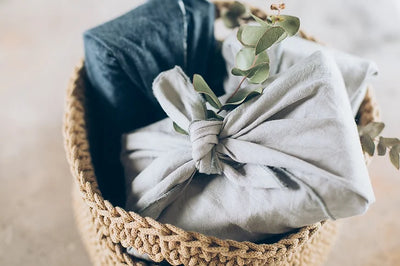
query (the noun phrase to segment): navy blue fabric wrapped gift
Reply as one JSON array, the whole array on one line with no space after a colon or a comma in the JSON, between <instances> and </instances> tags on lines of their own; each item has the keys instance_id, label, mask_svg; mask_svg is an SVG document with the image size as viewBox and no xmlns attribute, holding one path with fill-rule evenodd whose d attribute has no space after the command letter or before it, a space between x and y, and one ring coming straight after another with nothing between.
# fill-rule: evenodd
<instances>
[{"instance_id":1,"label":"navy blue fabric wrapped gift","mask_svg":"<svg viewBox=\"0 0 400 266\"><path fill-rule=\"evenodd\" d=\"M115 19L85 32L84 36L85 52L85 67L88 79L88 86L87 93L89 116L89 138L92 157L99 185L104 197L115 204L121 205L125 203L123 170L119 158L121 145L120 140L121 134L143 126L164 118L165 114L155 99L152 92L152 82L159 73L178 65L191 77L195 73L203 75L213 88L222 92L222 79L221 70L224 66L218 68L223 60L216 48L213 29L215 8L213 4L204 0L151 0L129 12Z\"/></svg>"}]
</instances>

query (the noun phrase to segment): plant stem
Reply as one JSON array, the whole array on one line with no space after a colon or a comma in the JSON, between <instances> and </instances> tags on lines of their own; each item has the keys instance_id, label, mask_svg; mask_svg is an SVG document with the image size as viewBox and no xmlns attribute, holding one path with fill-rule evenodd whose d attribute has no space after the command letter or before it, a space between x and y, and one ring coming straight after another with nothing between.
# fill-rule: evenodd
<instances>
[{"instance_id":1,"label":"plant stem","mask_svg":"<svg viewBox=\"0 0 400 266\"><path fill-rule=\"evenodd\" d=\"M247 76L244 76L240 82L238 86L233 93L227 100L226 102L227 102L233 98L233 97L239 90L244 81L246 80Z\"/></svg>"}]
</instances>

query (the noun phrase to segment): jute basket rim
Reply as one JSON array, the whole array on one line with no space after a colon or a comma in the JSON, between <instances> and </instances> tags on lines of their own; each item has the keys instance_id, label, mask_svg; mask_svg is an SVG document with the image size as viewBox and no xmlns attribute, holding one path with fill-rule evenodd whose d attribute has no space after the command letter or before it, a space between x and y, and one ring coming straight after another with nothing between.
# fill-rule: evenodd
<instances>
[{"instance_id":1,"label":"jute basket rim","mask_svg":"<svg viewBox=\"0 0 400 266\"><path fill-rule=\"evenodd\" d=\"M84 81L85 73L83 61L77 66L67 90L64 124L63 130L66 154L74 178L81 197L90 210L91 214L103 230L100 233L110 237L112 242L120 244L124 247L133 247L142 253L148 254L151 259L157 262L165 260L172 264L196 265L201 261L217 261L221 263L235 261L235 264L242 265L252 261L258 264L273 264L281 261L299 249L321 229L325 222L318 223L304 227L273 244L257 244L245 241L241 242L230 240L224 240L194 232L189 232L169 224L162 224L151 218L142 216L132 211L127 211L120 207L115 206L103 198L98 186L90 155L85 116L85 86ZM373 96L369 90L360 108L359 115L359 123L364 124L378 119L378 112ZM218 16L221 10L230 6L234 2L228 1L215 1ZM261 17L266 16L262 11L252 8L252 12ZM302 32L301 36L310 40L315 40Z\"/></svg>"}]
</instances>

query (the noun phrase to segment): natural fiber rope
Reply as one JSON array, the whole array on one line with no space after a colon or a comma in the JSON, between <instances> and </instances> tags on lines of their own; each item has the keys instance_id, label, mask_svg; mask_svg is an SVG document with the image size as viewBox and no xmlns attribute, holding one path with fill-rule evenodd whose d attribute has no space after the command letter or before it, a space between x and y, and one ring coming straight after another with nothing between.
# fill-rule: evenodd
<instances>
[{"instance_id":1,"label":"natural fiber rope","mask_svg":"<svg viewBox=\"0 0 400 266\"><path fill-rule=\"evenodd\" d=\"M323 222L302 228L298 232L288 236L273 244L256 244L249 242L240 242L229 240L223 240L194 232L188 232L172 225L160 223L148 217L142 217L134 212L128 212L119 207L115 207L109 202L103 199L99 190L90 155L85 116L86 112L85 105L84 87L85 72L82 62L76 69L67 90L64 125L64 138L67 157L76 185L74 193L74 207L77 223L93 263L97 265L146 265L142 262L134 262L134 258L127 254L125 247L133 247L140 252L148 254L151 259L157 262L165 260L174 265L263 265L267 264L282 265L312 265L321 263L329 250L335 235L337 223L331 222ZM378 118L377 108L371 92L368 92L359 110L359 123L365 124ZM228 1L215 2L219 14L222 9L229 7L233 3ZM251 9L258 17L265 17L264 13L257 9ZM303 33L300 34L304 38L314 40Z\"/></svg>"}]
</instances>

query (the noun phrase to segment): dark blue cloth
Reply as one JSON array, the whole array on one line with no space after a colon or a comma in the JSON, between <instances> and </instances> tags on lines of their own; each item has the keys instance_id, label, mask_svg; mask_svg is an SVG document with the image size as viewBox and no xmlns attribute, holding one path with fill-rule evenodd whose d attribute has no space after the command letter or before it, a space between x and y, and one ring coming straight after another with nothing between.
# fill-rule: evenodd
<instances>
[{"instance_id":1,"label":"dark blue cloth","mask_svg":"<svg viewBox=\"0 0 400 266\"><path fill-rule=\"evenodd\" d=\"M115 19L85 32L84 36L85 54L85 67L88 79L86 95L88 100L89 118L89 137L92 159L100 188L105 198L119 205L124 204L125 198L124 194L123 171L119 159L121 134L143 126L164 118L165 114L155 99L152 92L152 82L159 73L178 65L191 77L196 73L201 74L217 92L222 92L221 78L215 79L215 63L220 56L216 52L216 46L213 29L215 8L213 4L203 0L151 0L129 12Z\"/></svg>"}]
</instances>

